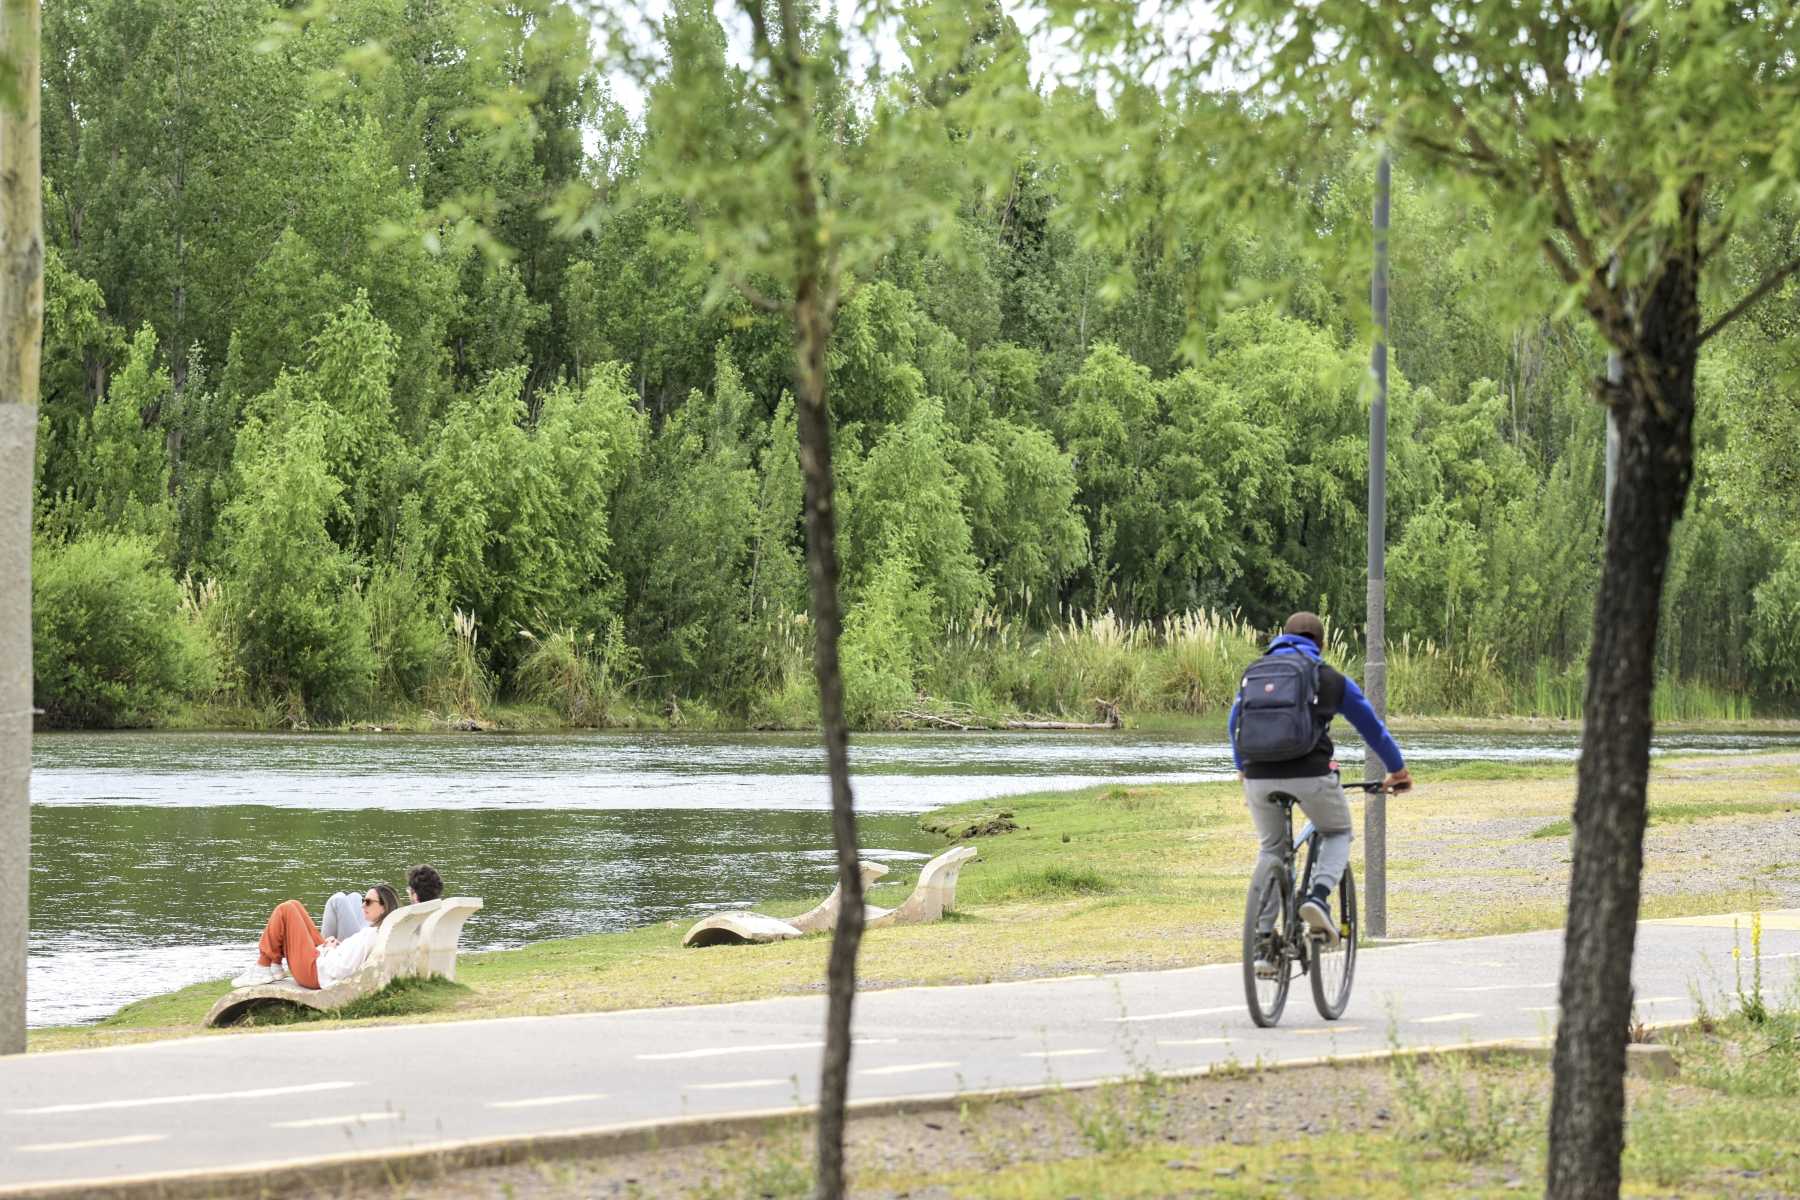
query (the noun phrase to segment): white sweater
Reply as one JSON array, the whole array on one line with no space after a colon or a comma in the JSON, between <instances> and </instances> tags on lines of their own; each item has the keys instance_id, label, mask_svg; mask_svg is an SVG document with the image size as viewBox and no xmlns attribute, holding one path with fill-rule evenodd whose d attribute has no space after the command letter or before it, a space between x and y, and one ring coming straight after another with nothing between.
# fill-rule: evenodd
<instances>
[{"instance_id":1,"label":"white sweater","mask_svg":"<svg viewBox=\"0 0 1800 1200\"><path fill-rule=\"evenodd\" d=\"M366 961L378 931L378 926L368 926L334 946L321 952L316 962L320 988L328 988L346 979L357 971Z\"/></svg>"}]
</instances>

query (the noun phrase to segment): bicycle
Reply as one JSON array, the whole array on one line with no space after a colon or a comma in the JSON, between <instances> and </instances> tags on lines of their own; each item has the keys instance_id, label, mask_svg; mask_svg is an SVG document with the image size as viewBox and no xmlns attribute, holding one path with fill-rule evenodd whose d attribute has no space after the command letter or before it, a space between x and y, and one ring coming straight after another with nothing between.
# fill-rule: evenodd
<instances>
[{"instance_id":1,"label":"bicycle","mask_svg":"<svg viewBox=\"0 0 1800 1200\"><path fill-rule=\"evenodd\" d=\"M1257 1027L1272 1027L1280 1020L1295 971L1309 976L1316 1009L1324 1020L1336 1020L1344 1013L1351 991L1360 932L1353 872L1348 863L1337 888L1338 939L1334 945L1308 927L1298 914L1299 902L1307 893L1322 839L1308 820L1296 834L1291 819L1298 798L1277 792L1269 797L1281 805L1288 830L1283 856L1275 863L1260 862L1253 874L1247 898L1243 930L1243 979L1249 1012ZM1261 915L1273 908L1277 916L1273 930L1265 935L1259 931ZM1308 852L1297 888L1295 884L1296 853L1303 844ZM1343 786L1367 793L1381 790L1381 782L1354 782ZM1259 973L1257 961L1273 965Z\"/></svg>"}]
</instances>

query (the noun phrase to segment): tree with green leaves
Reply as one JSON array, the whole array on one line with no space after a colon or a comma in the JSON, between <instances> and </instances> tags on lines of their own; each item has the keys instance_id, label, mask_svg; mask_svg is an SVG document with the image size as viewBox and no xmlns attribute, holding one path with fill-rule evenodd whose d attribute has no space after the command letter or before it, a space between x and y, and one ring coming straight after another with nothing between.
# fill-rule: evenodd
<instances>
[{"instance_id":1,"label":"tree with green leaves","mask_svg":"<svg viewBox=\"0 0 1800 1200\"><path fill-rule=\"evenodd\" d=\"M1126 138L1146 172L1196 167L1189 190L1166 201L1140 196L1137 221L1166 212L1205 222L1271 207L1249 193L1286 164L1303 164L1324 130L1371 128L1431 184L1483 204L1492 223L1478 232L1519 259L1529 246L1550 269L1510 271L1507 281L1535 306L1579 309L1623 364L1617 383L1595 376L1593 389L1619 431L1621 452L1594 615L1574 826L1574 860L1561 986L1547 1192L1557 1199L1617 1195L1623 1132L1623 1071L1640 882L1657 634L1671 535L1692 481L1696 367L1704 345L1800 273L1800 255L1743 268L1728 249L1772 201L1791 202L1800 190L1800 89L1794 88L1800 17L1786 4L1703 5L1562 0L1524 6L1480 0L1424 8L1329 0L1299 8L1278 0L1233 0L1205 35L1147 20L1135 4L1058 6L1059 17L1082 32L1089 77L1142 134ZM1163 80L1179 96L1238 82L1237 98L1196 100L1166 119L1141 80Z\"/></svg>"}]
</instances>

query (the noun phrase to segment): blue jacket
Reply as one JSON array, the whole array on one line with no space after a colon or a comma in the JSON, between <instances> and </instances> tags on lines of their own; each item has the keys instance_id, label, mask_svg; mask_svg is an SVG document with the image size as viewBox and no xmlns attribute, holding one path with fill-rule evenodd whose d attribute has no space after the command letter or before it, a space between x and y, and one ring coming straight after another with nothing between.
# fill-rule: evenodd
<instances>
[{"instance_id":1,"label":"blue jacket","mask_svg":"<svg viewBox=\"0 0 1800 1200\"><path fill-rule=\"evenodd\" d=\"M1371 750L1391 772L1403 770L1404 762L1400 749L1355 680L1345 675L1343 698L1337 711L1348 719ZM1298 653L1322 663L1320 652L1309 637L1285 634L1274 639L1264 653ZM1240 694L1234 701L1228 720L1228 728L1234 761L1240 772L1246 765L1237 751L1236 736L1242 698Z\"/></svg>"}]
</instances>

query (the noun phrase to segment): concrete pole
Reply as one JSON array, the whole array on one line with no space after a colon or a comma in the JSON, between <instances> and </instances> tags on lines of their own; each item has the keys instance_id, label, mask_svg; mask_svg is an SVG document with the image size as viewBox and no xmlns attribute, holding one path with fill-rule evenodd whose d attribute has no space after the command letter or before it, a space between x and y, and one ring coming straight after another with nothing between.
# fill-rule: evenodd
<instances>
[{"instance_id":1,"label":"concrete pole","mask_svg":"<svg viewBox=\"0 0 1800 1200\"><path fill-rule=\"evenodd\" d=\"M31 519L42 316L42 222L39 73L40 13L38 0L0 0L0 58L14 70L12 96L0 94L0 1055L24 1052L29 887L32 660L31 621Z\"/></svg>"},{"instance_id":2,"label":"concrete pole","mask_svg":"<svg viewBox=\"0 0 1800 1200\"><path fill-rule=\"evenodd\" d=\"M1373 212L1374 256L1371 297L1376 336L1370 359L1374 386L1370 423L1368 529L1367 648L1363 687L1374 711L1386 721L1387 667L1385 655L1385 545L1389 306L1388 248L1391 204L1391 158L1385 148L1378 164ZM1368 795L1365 810L1365 899L1362 924L1370 938L1386 937L1386 799L1380 792ZM1378 780L1386 773L1378 757L1370 752L1365 759L1365 779Z\"/></svg>"},{"instance_id":3,"label":"concrete pole","mask_svg":"<svg viewBox=\"0 0 1800 1200\"><path fill-rule=\"evenodd\" d=\"M29 786L31 750L32 651L31 646L31 503L37 409L0 395L0 757L0 1055L24 1053L26 1042L25 1026L30 854Z\"/></svg>"}]
</instances>

